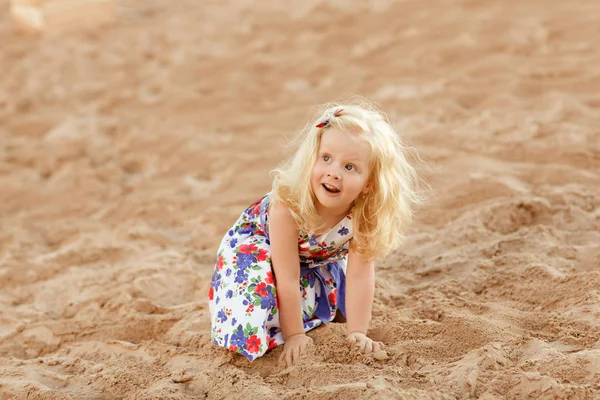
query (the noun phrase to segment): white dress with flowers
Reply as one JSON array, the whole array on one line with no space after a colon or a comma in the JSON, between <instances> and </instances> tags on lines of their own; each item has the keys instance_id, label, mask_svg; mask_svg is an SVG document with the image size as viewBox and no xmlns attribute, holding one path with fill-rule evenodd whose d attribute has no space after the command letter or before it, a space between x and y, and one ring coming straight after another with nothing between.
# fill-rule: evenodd
<instances>
[{"instance_id":1,"label":"white dress with flowers","mask_svg":"<svg viewBox=\"0 0 600 400\"><path fill-rule=\"evenodd\" d=\"M209 292L209 304L212 328L211 335L213 343L244 355L251 361L263 355L268 350L285 342L280 328L275 281L270 258L270 244L268 231L269 207L269 193L246 209L221 241ZM332 321L338 309L345 315L345 273L349 242L352 237L352 225L350 213L330 231L318 237L300 233L298 240L301 276L299 286L302 302L302 314L305 332L323 324Z\"/></svg>"}]
</instances>

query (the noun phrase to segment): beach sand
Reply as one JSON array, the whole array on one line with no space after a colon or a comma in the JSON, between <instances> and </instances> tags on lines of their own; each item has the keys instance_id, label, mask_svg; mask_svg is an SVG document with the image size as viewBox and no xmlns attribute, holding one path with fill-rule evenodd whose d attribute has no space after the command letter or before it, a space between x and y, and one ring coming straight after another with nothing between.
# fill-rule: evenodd
<instances>
[{"instance_id":1,"label":"beach sand","mask_svg":"<svg viewBox=\"0 0 600 400\"><path fill-rule=\"evenodd\" d=\"M0 399L471 399L600 399L600 37L598 0L497 1L439 0L425 2L376 0L355 2L327 1L118 1L118 23L102 29L33 36L14 33L8 15L8 0L0 0ZM376 297L370 335L386 344L387 352L366 356L344 343L344 324L328 324L309 333L316 344L303 364L286 369L277 365L280 347L253 363L211 344L207 296L216 250L223 234L247 206L270 189L269 172L286 157L288 140L308 121L318 104L347 98L359 94L378 103L422 160L418 168L431 187L427 202L419 208L405 244L377 266Z\"/></svg>"}]
</instances>

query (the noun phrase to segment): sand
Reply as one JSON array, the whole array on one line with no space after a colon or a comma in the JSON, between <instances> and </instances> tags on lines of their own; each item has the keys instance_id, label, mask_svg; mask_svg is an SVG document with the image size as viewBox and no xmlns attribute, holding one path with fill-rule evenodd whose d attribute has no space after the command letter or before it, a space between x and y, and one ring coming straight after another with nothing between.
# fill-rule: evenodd
<instances>
[{"instance_id":1,"label":"sand","mask_svg":"<svg viewBox=\"0 0 600 400\"><path fill-rule=\"evenodd\" d=\"M600 399L600 56L597 0L497 1L456 0L355 2L329 1L118 1L119 23L104 29L37 36L15 34L8 19L8 1L0 0L0 399L469 399ZM269 171L285 158L287 141L321 103L357 94L379 103L423 160L419 169L431 187L404 246L378 265L372 336L386 343L388 352L365 356L344 344L344 324L329 324L310 333L316 343L312 353L301 365L286 369L276 364L280 348L253 363L211 345L206 293L220 237L245 207L270 189Z\"/></svg>"}]
</instances>

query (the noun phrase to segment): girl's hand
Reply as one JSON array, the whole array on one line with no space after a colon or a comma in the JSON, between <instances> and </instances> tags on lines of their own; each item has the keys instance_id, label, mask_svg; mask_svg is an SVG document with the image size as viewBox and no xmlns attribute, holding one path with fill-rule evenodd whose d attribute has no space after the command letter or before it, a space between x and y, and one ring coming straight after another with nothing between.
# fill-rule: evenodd
<instances>
[{"instance_id":1,"label":"girl's hand","mask_svg":"<svg viewBox=\"0 0 600 400\"><path fill-rule=\"evenodd\" d=\"M347 339L349 342L360 348L363 352L368 353L376 352L384 349L385 347L383 343L374 341L368 337L364 334L359 332L353 332L347 335Z\"/></svg>"},{"instance_id":2,"label":"girl's hand","mask_svg":"<svg viewBox=\"0 0 600 400\"><path fill-rule=\"evenodd\" d=\"M284 345L283 350L279 359L279 363L285 363L287 367L297 364L303 355L306 354L307 348L313 343L313 339L303 333L294 335L286 339Z\"/></svg>"}]
</instances>

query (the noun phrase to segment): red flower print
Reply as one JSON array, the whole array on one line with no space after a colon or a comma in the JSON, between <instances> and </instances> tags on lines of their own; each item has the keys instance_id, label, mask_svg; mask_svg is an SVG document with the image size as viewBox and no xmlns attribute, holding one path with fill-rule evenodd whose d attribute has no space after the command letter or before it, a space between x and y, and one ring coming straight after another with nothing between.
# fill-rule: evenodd
<instances>
[{"instance_id":1,"label":"red flower print","mask_svg":"<svg viewBox=\"0 0 600 400\"><path fill-rule=\"evenodd\" d=\"M237 352L238 348L238 346L230 345L229 349L235 352Z\"/></svg>"},{"instance_id":2,"label":"red flower print","mask_svg":"<svg viewBox=\"0 0 600 400\"><path fill-rule=\"evenodd\" d=\"M268 291L268 287L266 283L264 282L262 282L258 284L255 289L254 292L258 294L262 297L264 297L268 296L269 292Z\"/></svg>"},{"instance_id":3,"label":"red flower print","mask_svg":"<svg viewBox=\"0 0 600 400\"><path fill-rule=\"evenodd\" d=\"M329 301L332 305L336 305L336 297L337 291L334 290L328 295L328 299Z\"/></svg>"},{"instance_id":4,"label":"red flower print","mask_svg":"<svg viewBox=\"0 0 600 400\"><path fill-rule=\"evenodd\" d=\"M251 335L248 339L246 343L248 350L249 353L257 353L260 349L261 340L255 335Z\"/></svg>"},{"instance_id":5,"label":"red flower print","mask_svg":"<svg viewBox=\"0 0 600 400\"><path fill-rule=\"evenodd\" d=\"M259 248L254 244L241 244L239 248L239 252L242 253L247 254L251 254Z\"/></svg>"},{"instance_id":6,"label":"red flower print","mask_svg":"<svg viewBox=\"0 0 600 400\"><path fill-rule=\"evenodd\" d=\"M327 258L329 252L327 249L323 249L317 251L311 252L312 256L316 258Z\"/></svg>"},{"instance_id":7,"label":"red flower print","mask_svg":"<svg viewBox=\"0 0 600 400\"><path fill-rule=\"evenodd\" d=\"M268 253L266 250L261 248L258 252L259 253L255 254L257 261L264 261L267 259Z\"/></svg>"},{"instance_id":8,"label":"red flower print","mask_svg":"<svg viewBox=\"0 0 600 400\"><path fill-rule=\"evenodd\" d=\"M224 265L224 258L222 255L218 257L217 262L217 270L220 271Z\"/></svg>"},{"instance_id":9,"label":"red flower print","mask_svg":"<svg viewBox=\"0 0 600 400\"><path fill-rule=\"evenodd\" d=\"M274 284L273 274L272 271L268 271L265 279L265 283L270 284Z\"/></svg>"},{"instance_id":10,"label":"red flower print","mask_svg":"<svg viewBox=\"0 0 600 400\"><path fill-rule=\"evenodd\" d=\"M254 309L254 305L252 304L251 304L247 307L246 312L247 313L252 313Z\"/></svg>"},{"instance_id":11,"label":"red flower print","mask_svg":"<svg viewBox=\"0 0 600 400\"><path fill-rule=\"evenodd\" d=\"M278 344L276 343L275 339L271 338L269 338L268 350L269 350L278 346Z\"/></svg>"},{"instance_id":12,"label":"red flower print","mask_svg":"<svg viewBox=\"0 0 600 400\"><path fill-rule=\"evenodd\" d=\"M256 215L260 213L261 202L255 202L254 204L250 206L249 215L250 216Z\"/></svg>"},{"instance_id":13,"label":"red flower print","mask_svg":"<svg viewBox=\"0 0 600 400\"><path fill-rule=\"evenodd\" d=\"M209 290L208 295L209 300L213 300L214 296L214 288L211 286Z\"/></svg>"}]
</instances>

